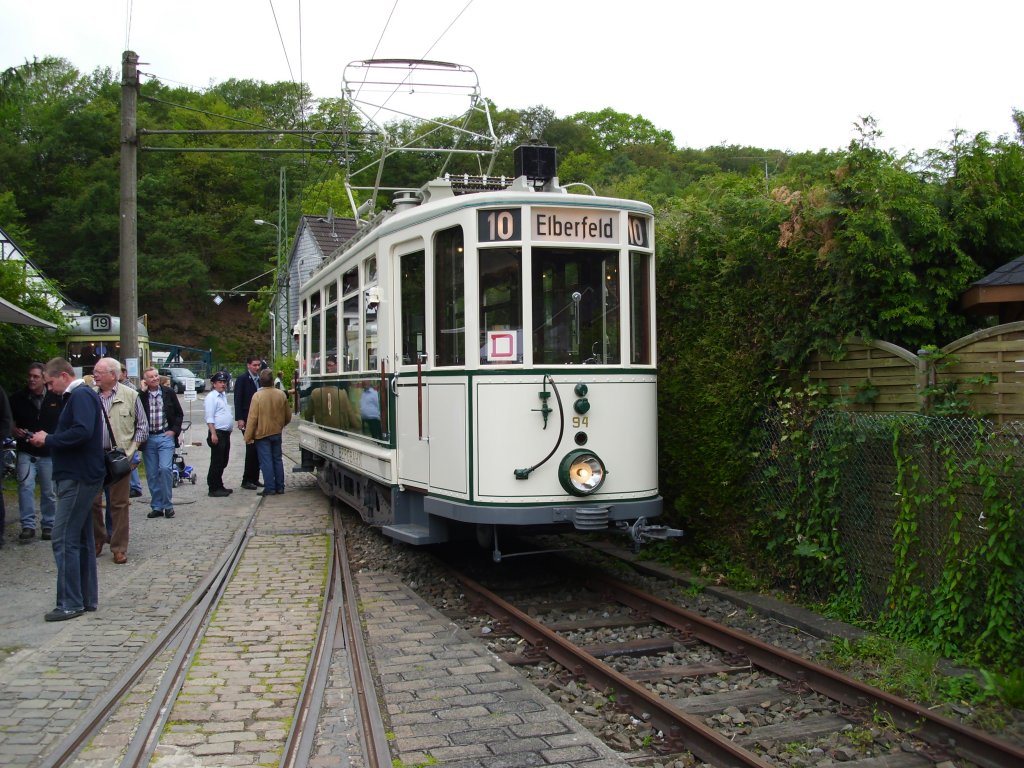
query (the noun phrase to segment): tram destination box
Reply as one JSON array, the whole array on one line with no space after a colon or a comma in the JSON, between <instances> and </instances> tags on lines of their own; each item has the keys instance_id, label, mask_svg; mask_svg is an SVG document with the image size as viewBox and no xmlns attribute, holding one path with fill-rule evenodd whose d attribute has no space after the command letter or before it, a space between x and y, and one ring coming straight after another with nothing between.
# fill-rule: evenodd
<instances>
[{"instance_id":1,"label":"tram destination box","mask_svg":"<svg viewBox=\"0 0 1024 768\"><path fill-rule=\"evenodd\" d=\"M514 151L515 177L524 176L533 179L552 179L556 174L556 148L544 145L519 145Z\"/></svg>"}]
</instances>

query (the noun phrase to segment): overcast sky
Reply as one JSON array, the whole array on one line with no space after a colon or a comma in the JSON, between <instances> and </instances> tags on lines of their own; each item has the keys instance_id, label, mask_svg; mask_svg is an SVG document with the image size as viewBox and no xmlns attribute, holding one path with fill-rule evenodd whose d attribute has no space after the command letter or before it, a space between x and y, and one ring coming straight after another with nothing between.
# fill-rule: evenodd
<instances>
[{"instance_id":1,"label":"overcast sky","mask_svg":"<svg viewBox=\"0 0 1024 768\"><path fill-rule=\"evenodd\" d=\"M644 117L673 134L679 146L702 147L724 143L794 151L844 148L855 135L851 127L861 115L874 115L884 135L879 145L903 151L941 147L958 127L970 133L1013 134L1012 109L1024 109L1024 86L1019 39L1024 23L1024 2L928 0L708 0L698 3L675 0L366 0L360 3L329 0L0 0L0 70L48 55L66 58L83 72L107 66L119 76L122 50L137 51L142 72L199 89L231 78L276 81L305 80L317 98L338 97L345 64L370 57L427 58L466 64L478 72L482 93L502 109L546 105L560 117L606 107Z\"/></svg>"}]
</instances>

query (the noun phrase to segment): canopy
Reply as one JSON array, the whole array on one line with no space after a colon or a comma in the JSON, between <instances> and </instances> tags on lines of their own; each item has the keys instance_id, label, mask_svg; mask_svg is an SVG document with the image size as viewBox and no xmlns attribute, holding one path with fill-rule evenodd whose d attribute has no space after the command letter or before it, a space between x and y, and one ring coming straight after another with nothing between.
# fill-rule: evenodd
<instances>
[{"instance_id":1,"label":"canopy","mask_svg":"<svg viewBox=\"0 0 1024 768\"><path fill-rule=\"evenodd\" d=\"M52 329L58 328L55 324L40 318L22 309L0 297L0 322L5 323L34 326Z\"/></svg>"}]
</instances>

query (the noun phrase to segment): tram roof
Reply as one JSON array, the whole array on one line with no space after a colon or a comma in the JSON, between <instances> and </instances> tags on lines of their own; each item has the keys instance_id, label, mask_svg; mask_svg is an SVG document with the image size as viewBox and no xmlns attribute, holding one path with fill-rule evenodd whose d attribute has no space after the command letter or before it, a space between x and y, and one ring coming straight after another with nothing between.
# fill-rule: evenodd
<instances>
[{"instance_id":1,"label":"tram roof","mask_svg":"<svg viewBox=\"0 0 1024 768\"><path fill-rule=\"evenodd\" d=\"M625 209L652 216L654 210L649 204L636 200L573 193L558 185L557 177L541 187L526 177L474 177L454 175L434 179L417 190L403 190L393 209L382 211L368 221L357 223L358 228L350 238L329 252L317 272L348 252L364 239L372 239L400 227L415 225L417 216L422 215L424 219L431 218L444 210L501 204L506 205L537 205Z\"/></svg>"},{"instance_id":2,"label":"tram roof","mask_svg":"<svg viewBox=\"0 0 1024 768\"><path fill-rule=\"evenodd\" d=\"M97 315L85 315L71 319L68 336L88 336L92 337L103 336L120 336L121 330L121 319L117 316L110 316L110 325L109 330L97 331L93 329L93 319ZM140 338L148 338L148 330L144 322L140 318L137 325L137 333Z\"/></svg>"}]
</instances>

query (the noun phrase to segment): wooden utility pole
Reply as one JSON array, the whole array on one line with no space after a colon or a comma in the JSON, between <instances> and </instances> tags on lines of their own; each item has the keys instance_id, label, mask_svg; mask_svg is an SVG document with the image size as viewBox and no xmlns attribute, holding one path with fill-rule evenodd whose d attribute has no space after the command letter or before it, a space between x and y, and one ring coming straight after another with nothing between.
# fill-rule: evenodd
<instances>
[{"instance_id":1,"label":"wooden utility pole","mask_svg":"<svg viewBox=\"0 0 1024 768\"><path fill-rule=\"evenodd\" d=\"M120 176L120 245L119 249L120 277L119 293L120 301L120 331L121 355L123 359L139 357L137 274L137 153L138 147L137 124L138 74L139 55L132 51L124 51L122 58L122 82Z\"/></svg>"}]
</instances>

